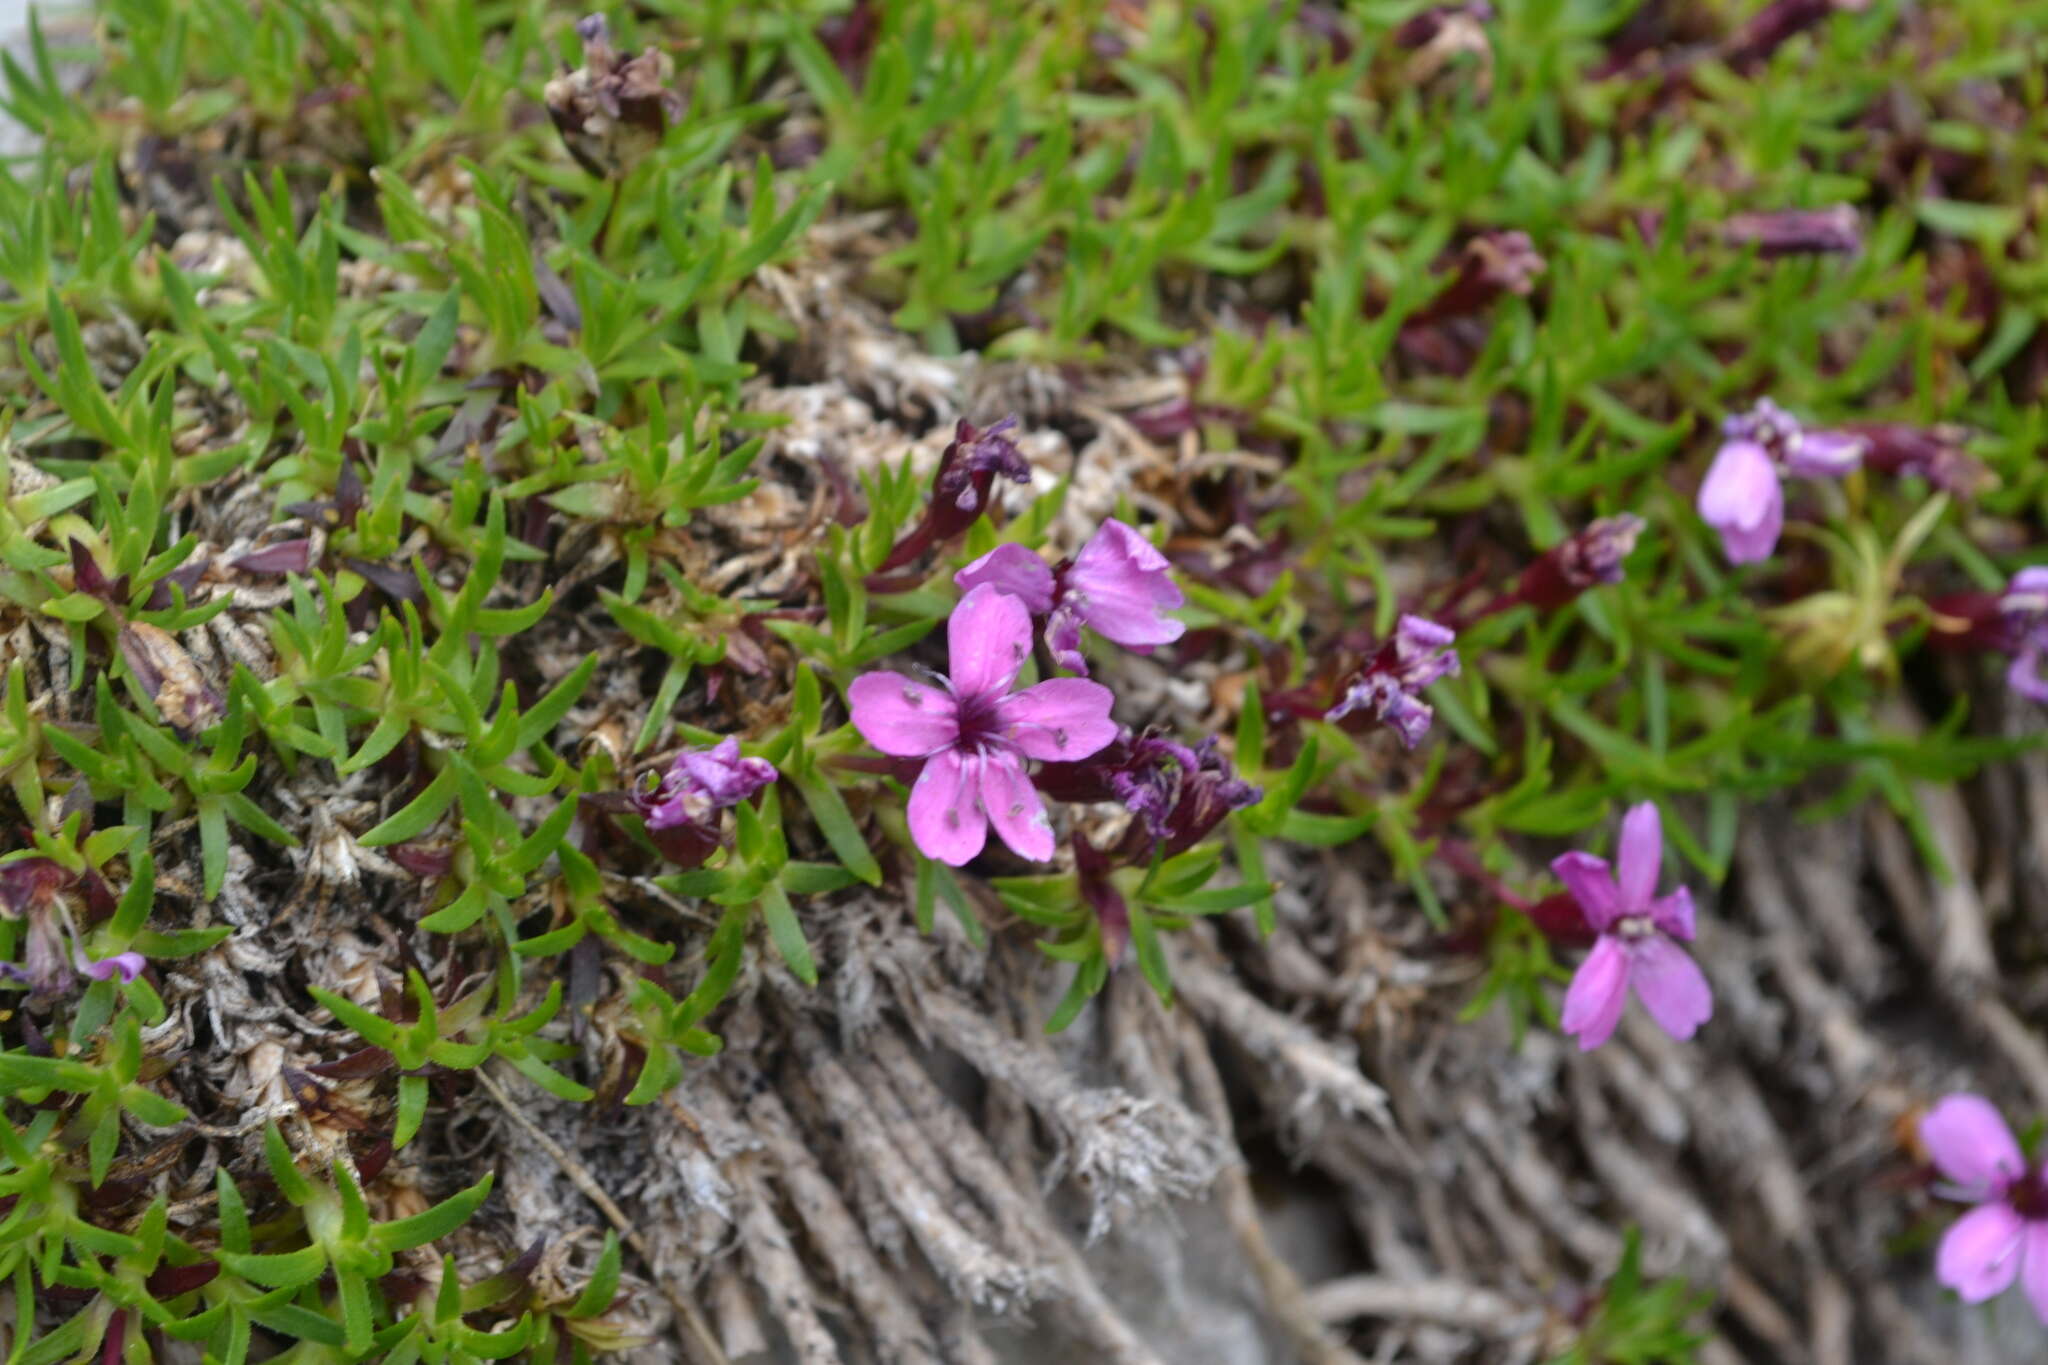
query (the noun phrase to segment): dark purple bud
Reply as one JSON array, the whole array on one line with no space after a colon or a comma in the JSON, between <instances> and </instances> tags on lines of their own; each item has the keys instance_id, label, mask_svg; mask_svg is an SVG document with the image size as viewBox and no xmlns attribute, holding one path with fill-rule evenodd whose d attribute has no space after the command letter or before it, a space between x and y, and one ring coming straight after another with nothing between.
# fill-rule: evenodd
<instances>
[{"instance_id":1,"label":"dark purple bud","mask_svg":"<svg viewBox=\"0 0 2048 1365\"><path fill-rule=\"evenodd\" d=\"M194 589L205 573L208 561L200 557L169 572L152 584L151 591L145 605L146 610L156 611L168 609L176 605L172 590L173 586L183 589L188 602Z\"/></svg>"},{"instance_id":2,"label":"dark purple bud","mask_svg":"<svg viewBox=\"0 0 2048 1365\"><path fill-rule=\"evenodd\" d=\"M1130 920L1127 902L1111 880L1112 860L1077 831L1072 840L1075 853L1078 887L1081 895L1096 917L1101 946L1105 959L1112 968L1119 965L1128 948L1130 936Z\"/></svg>"},{"instance_id":3,"label":"dark purple bud","mask_svg":"<svg viewBox=\"0 0 2048 1365\"><path fill-rule=\"evenodd\" d=\"M1411 326L1470 316L1484 311L1504 294L1527 296L1548 265L1525 232L1497 231L1480 234L1466 244L1453 282L1406 321Z\"/></svg>"},{"instance_id":4,"label":"dark purple bud","mask_svg":"<svg viewBox=\"0 0 2048 1365\"><path fill-rule=\"evenodd\" d=\"M144 1287L151 1296L158 1299L171 1299L196 1290L210 1283L218 1276L220 1269L218 1262L207 1260L192 1265L179 1267L161 1266L144 1280Z\"/></svg>"},{"instance_id":5,"label":"dark purple bud","mask_svg":"<svg viewBox=\"0 0 2048 1365\"><path fill-rule=\"evenodd\" d=\"M1583 592L1595 586L1621 582L1625 558L1631 553L1646 523L1630 513L1598 519L1541 556L1523 572L1514 590L1489 609L1489 613L1522 602L1541 610L1555 610L1575 600Z\"/></svg>"},{"instance_id":6,"label":"dark purple bud","mask_svg":"<svg viewBox=\"0 0 2048 1365\"><path fill-rule=\"evenodd\" d=\"M1863 236L1859 215L1851 205L1840 204L1824 209L1739 214L1725 221L1720 228L1724 239L1735 246L1755 245L1762 259L1773 259L1792 255L1853 254L1862 250Z\"/></svg>"},{"instance_id":7,"label":"dark purple bud","mask_svg":"<svg viewBox=\"0 0 2048 1365\"><path fill-rule=\"evenodd\" d=\"M1961 448L1966 433L1952 426L1921 427L1896 423L1848 423L1843 429L1867 443L1863 462L1873 471L1895 475L1918 475L1936 487L1966 499L1980 493L1994 481L1988 469Z\"/></svg>"},{"instance_id":8,"label":"dark purple bud","mask_svg":"<svg viewBox=\"0 0 2048 1365\"><path fill-rule=\"evenodd\" d=\"M955 439L945 448L934 476L931 498L922 521L895 546L870 580L896 571L937 545L946 543L965 532L987 509L997 476L1024 484L1030 480L1030 467L1009 434L1019 423L1013 414L983 430L962 418L956 425Z\"/></svg>"},{"instance_id":9,"label":"dark purple bud","mask_svg":"<svg viewBox=\"0 0 2048 1365\"><path fill-rule=\"evenodd\" d=\"M84 592L111 607L120 608L126 605L128 584L126 575L110 579L100 567L96 558L84 543L74 538L69 543L75 590Z\"/></svg>"}]
</instances>

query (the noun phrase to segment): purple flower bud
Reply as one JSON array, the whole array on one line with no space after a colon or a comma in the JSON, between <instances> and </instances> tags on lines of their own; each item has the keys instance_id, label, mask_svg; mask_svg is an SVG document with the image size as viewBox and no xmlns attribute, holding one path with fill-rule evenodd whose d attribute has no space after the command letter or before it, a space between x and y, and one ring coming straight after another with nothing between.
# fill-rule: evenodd
<instances>
[{"instance_id":1,"label":"purple flower bud","mask_svg":"<svg viewBox=\"0 0 2048 1365\"><path fill-rule=\"evenodd\" d=\"M1730 439L1721 447L1701 487L1697 504L1699 514L1720 536L1728 559L1735 564L1759 561L1771 555L1783 526L1784 499L1777 470L1764 446L1748 439Z\"/></svg>"},{"instance_id":2,"label":"purple flower bud","mask_svg":"<svg viewBox=\"0 0 2048 1365\"><path fill-rule=\"evenodd\" d=\"M0 915L18 920L36 909L52 904L58 892L74 879L73 875L53 860L41 856L0 863Z\"/></svg>"},{"instance_id":3,"label":"purple flower bud","mask_svg":"<svg viewBox=\"0 0 2048 1365\"><path fill-rule=\"evenodd\" d=\"M1169 857L1200 842L1232 811L1258 802L1263 790L1235 776L1214 736L1190 747L1151 730L1139 736L1126 731L1086 762L1043 764L1038 775L1039 789L1056 799L1077 802L1119 800L1134 814L1133 836L1142 831L1143 839L1127 837L1123 852L1128 857L1149 859L1155 844Z\"/></svg>"},{"instance_id":4,"label":"purple flower bud","mask_svg":"<svg viewBox=\"0 0 2048 1365\"><path fill-rule=\"evenodd\" d=\"M1524 570L1513 591L1488 607L1486 614L1518 603L1552 611L1569 603L1594 585L1619 583L1623 576L1623 565L1646 525L1642 519L1630 513L1597 519L1549 551Z\"/></svg>"},{"instance_id":5,"label":"purple flower bud","mask_svg":"<svg viewBox=\"0 0 2048 1365\"><path fill-rule=\"evenodd\" d=\"M964 419L956 423L955 438L944 450L934 476L931 498L923 518L891 551L869 579L872 584L908 564L934 546L945 543L964 533L987 508L997 476L1021 483L1030 481L1030 467L1008 433L1018 425L1018 418L1009 415L983 431Z\"/></svg>"},{"instance_id":6,"label":"purple flower bud","mask_svg":"<svg viewBox=\"0 0 2048 1365\"><path fill-rule=\"evenodd\" d=\"M1433 709L1416 694L1442 677L1457 675L1460 661L1451 648L1456 632L1419 616L1403 615L1393 638L1381 646L1369 664L1347 684L1336 705L1325 712L1325 719L1333 722L1360 712L1394 729L1408 748L1413 749L1426 734L1433 720Z\"/></svg>"},{"instance_id":7,"label":"purple flower bud","mask_svg":"<svg viewBox=\"0 0 2048 1365\"><path fill-rule=\"evenodd\" d=\"M1793 255L1832 254L1852 254L1861 250L1863 240L1860 219L1855 209L1846 203L1819 210L1793 210L1735 215L1722 224L1723 239L1738 246L1756 244L1761 258L1770 259Z\"/></svg>"},{"instance_id":8,"label":"purple flower bud","mask_svg":"<svg viewBox=\"0 0 2048 1365\"><path fill-rule=\"evenodd\" d=\"M749 798L778 778L777 770L763 758L741 757L738 740L729 736L708 750L685 751L676 757L664 778L634 793L634 802L650 831L703 824L709 816Z\"/></svg>"}]
</instances>

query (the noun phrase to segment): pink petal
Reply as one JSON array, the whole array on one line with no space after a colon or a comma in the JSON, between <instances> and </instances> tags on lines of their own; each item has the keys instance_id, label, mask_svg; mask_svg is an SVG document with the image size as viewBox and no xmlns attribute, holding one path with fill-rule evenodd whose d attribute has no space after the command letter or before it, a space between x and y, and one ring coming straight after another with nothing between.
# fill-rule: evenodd
<instances>
[{"instance_id":1,"label":"pink petal","mask_svg":"<svg viewBox=\"0 0 2048 1365\"><path fill-rule=\"evenodd\" d=\"M1562 1030L1578 1037L1581 1050L1590 1050L1604 1044L1614 1031L1626 1002L1630 966L1628 957L1618 938L1603 935L1578 969L1566 993L1561 1020Z\"/></svg>"},{"instance_id":2,"label":"pink petal","mask_svg":"<svg viewBox=\"0 0 2048 1365\"><path fill-rule=\"evenodd\" d=\"M954 609L948 623L951 680L959 696L1000 695L1009 691L1030 652L1030 615L1025 603L985 582L969 591Z\"/></svg>"},{"instance_id":3,"label":"pink petal","mask_svg":"<svg viewBox=\"0 0 2048 1365\"><path fill-rule=\"evenodd\" d=\"M1712 990L1703 972L1688 953L1667 937L1653 934L1628 946L1630 963L1629 978L1646 1011L1668 1033L1678 1040L1690 1039L1713 1012Z\"/></svg>"},{"instance_id":4,"label":"pink petal","mask_svg":"<svg viewBox=\"0 0 2048 1365\"><path fill-rule=\"evenodd\" d=\"M81 952L75 954L75 963L79 970L95 980L105 981L118 976L123 984L131 983L140 975L147 965L143 955L132 950L96 960L88 958Z\"/></svg>"},{"instance_id":5,"label":"pink petal","mask_svg":"<svg viewBox=\"0 0 2048 1365\"><path fill-rule=\"evenodd\" d=\"M2024 1234L2021 1277L2023 1289L2038 1318L2044 1325L2048 1325L2048 1223L2035 1221L2028 1224Z\"/></svg>"},{"instance_id":6,"label":"pink petal","mask_svg":"<svg viewBox=\"0 0 2048 1365\"><path fill-rule=\"evenodd\" d=\"M1982 1096L1959 1092L1943 1098L1920 1121L1919 1134L1939 1172L1974 1199L1996 1197L2025 1172L2026 1163L2016 1139L1997 1109Z\"/></svg>"},{"instance_id":7,"label":"pink petal","mask_svg":"<svg viewBox=\"0 0 2048 1365\"><path fill-rule=\"evenodd\" d=\"M1653 923L1666 934L1681 941L1688 942L1694 940L1696 916L1694 905L1689 889L1682 886L1667 895L1652 902L1650 912Z\"/></svg>"},{"instance_id":8,"label":"pink petal","mask_svg":"<svg viewBox=\"0 0 2048 1365\"><path fill-rule=\"evenodd\" d=\"M2022 1262L2022 1238L2026 1226L2016 1211L2002 1203L1986 1203L1965 1214L1944 1235L1937 1250L1936 1277L1941 1284L1956 1291L1968 1303L1981 1303L2011 1287Z\"/></svg>"},{"instance_id":9,"label":"pink petal","mask_svg":"<svg viewBox=\"0 0 2048 1365\"><path fill-rule=\"evenodd\" d=\"M1090 757L1113 741L1120 729L1109 716L1115 695L1104 685L1080 678L1050 679L1007 697L999 703L1000 733L1026 755L1040 760L1069 761Z\"/></svg>"},{"instance_id":10,"label":"pink petal","mask_svg":"<svg viewBox=\"0 0 2048 1365\"><path fill-rule=\"evenodd\" d=\"M1148 647L1177 640L1185 632L1185 624L1161 614L1184 603L1184 594L1171 577L1169 561L1137 531L1120 521L1109 519L1080 551L1067 575L1068 588L1082 601L1082 615L1088 626L1107 639L1128 647Z\"/></svg>"},{"instance_id":11,"label":"pink petal","mask_svg":"<svg viewBox=\"0 0 2048 1365\"><path fill-rule=\"evenodd\" d=\"M1054 584L1052 571L1037 554L1017 543L1007 543L975 560L954 575L954 582L965 592L985 583L1022 601L1033 615L1044 615L1052 608Z\"/></svg>"},{"instance_id":12,"label":"pink petal","mask_svg":"<svg viewBox=\"0 0 2048 1365\"><path fill-rule=\"evenodd\" d=\"M1654 802L1642 802L1630 808L1623 819L1617 859L1617 880L1621 913L1629 915L1643 914L1649 910L1661 868L1662 848L1660 815Z\"/></svg>"},{"instance_id":13,"label":"pink petal","mask_svg":"<svg viewBox=\"0 0 2048 1365\"><path fill-rule=\"evenodd\" d=\"M914 786L908 804L908 820L917 847L928 857L953 866L964 865L980 853L986 842L986 816L980 801L980 759L968 759L951 749L930 757Z\"/></svg>"},{"instance_id":14,"label":"pink petal","mask_svg":"<svg viewBox=\"0 0 2048 1365\"><path fill-rule=\"evenodd\" d=\"M1553 859L1551 867L1581 908L1589 925L1598 932L1609 928L1620 915L1620 903L1614 881L1605 860L1588 853L1570 852Z\"/></svg>"},{"instance_id":15,"label":"pink petal","mask_svg":"<svg viewBox=\"0 0 2048 1365\"><path fill-rule=\"evenodd\" d=\"M1764 447L1751 441L1735 440L1723 444L1701 487L1696 506L1702 518L1721 535L1727 557L1735 564L1768 558L1783 526L1783 494L1777 471Z\"/></svg>"},{"instance_id":16,"label":"pink petal","mask_svg":"<svg viewBox=\"0 0 2048 1365\"><path fill-rule=\"evenodd\" d=\"M996 752L984 758L981 777L982 802L989 819L1004 842L1020 856L1037 861L1049 861L1054 856L1055 840L1043 802L1016 756Z\"/></svg>"},{"instance_id":17,"label":"pink petal","mask_svg":"<svg viewBox=\"0 0 2048 1365\"><path fill-rule=\"evenodd\" d=\"M957 709L953 698L939 688L891 671L876 671L858 676L848 688L852 722L860 734L878 751L896 757L924 757L951 746L958 737Z\"/></svg>"}]
</instances>

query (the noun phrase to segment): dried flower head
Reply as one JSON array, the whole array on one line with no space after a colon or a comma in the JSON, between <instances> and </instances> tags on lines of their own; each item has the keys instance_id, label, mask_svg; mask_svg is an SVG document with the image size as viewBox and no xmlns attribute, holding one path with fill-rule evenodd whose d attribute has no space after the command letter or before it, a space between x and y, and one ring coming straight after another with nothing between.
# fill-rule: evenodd
<instances>
[{"instance_id":1,"label":"dried flower head","mask_svg":"<svg viewBox=\"0 0 2048 1365\"><path fill-rule=\"evenodd\" d=\"M674 67L667 54L650 47L636 57L624 60L611 43L607 22L601 14L591 14L576 25L584 46L584 65L548 82L544 90L545 105L568 150L591 174L602 177L620 174L659 145L669 126L681 119L685 108L682 96L670 86Z\"/></svg>"}]
</instances>

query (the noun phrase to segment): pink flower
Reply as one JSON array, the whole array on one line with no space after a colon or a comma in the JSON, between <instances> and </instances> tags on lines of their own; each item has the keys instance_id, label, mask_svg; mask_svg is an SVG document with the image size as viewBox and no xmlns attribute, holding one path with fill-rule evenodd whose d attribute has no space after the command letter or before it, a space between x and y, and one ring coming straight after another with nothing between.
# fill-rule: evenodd
<instances>
[{"instance_id":1,"label":"pink flower","mask_svg":"<svg viewBox=\"0 0 2048 1365\"><path fill-rule=\"evenodd\" d=\"M1052 570L1030 550L1014 543L1001 546L957 572L954 580L964 590L988 584L1021 600L1034 616L1047 616L1046 641L1053 658L1062 668L1085 676L1089 670L1079 647L1084 625L1114 643L1142 652L1180 638L1186 626L1164 613L1185 603L1184 594L1172 580L1169 561L1135 529L1115 519L1107 519L1073 559Z\"/></svg>"},{"instance_id":2,"label":"pink flower","mask_svg":"<svg viewBox=\"0 0 2048 1365\"><path fill-rule=\"evenodd\" d=\"M1720 535L1728 560L1736 565L1769 558L1783 527L1784 498L1777 469L1763 446L1748 440L1732 440L1722 445L1699 491L1697 506L1700 516Z\"/></svg>"},{"instance_id":3,"label":"pink flower","mask_svg":"<svg viewBox=\"0 0 2048 1365\"><path fill-rule=\"evenodd\" d=\"M2048 1325L2048 1177L2038 1165L2030 1167L2011 1131L1991 1103L1976 1094L1948 1095L1922 1118L1919 1133L1937 1169L1951 1184L1936 1189L1945 1196L1976 1205L1945 1232L1936 1255L1936 1278L1968 1303L1981 1303L2003 1292L2019 1279L2038 1317Z\"/></svg>"},{"instance_id":4,"label":"pink flower","mask_svg":"<svg viewBox=\"0 0 2048 1365\"><path fill-rule=\"evenodd\" d=\"M989 825L1020 856L1043 862L1053 857L1054 839L1042 799L1025 771L1024 759L1069 760L1089 757L1113 741L1120 731L1109 715L1114 697L1107 688L1084 679L1054 678L1013 694L1011 689L1030 651L1030 616L1024 602L986 582L968 591L947 622L951 676L927 684L895 672L872 672L856 678L849 688L853 725L875 748L890 756L926 759L909 800L909 824L918 847L929 857L958 867L983 850Z\"/></svg>"},{"instance_id":5,"label":"pink flower","mask_svg":"<svg viewBox=\"0 0 2048 1365\"><path fill-rule=\"evenodd\" d=\"M1812 478L1843 477L1859 467L1871 444L1863 436L1844 430L1808 428L1768 398L1759 400L1750 411L1730 416L1723 424L1724 441L1701 487L1697 505L1701 517L1721 535L1729 562L1740 564L1767 558L1773 551L1783 524L1784 499L1779 480L1784 474Z\"/></svg>"},{"instance_id":6,"label":"pink flower","mask_svg":"<svg viewBox=\"0 0 2048 1365\"><path fill-rule=\"evenodd\" d=\"M1661 898L1654 897L1662 853L1660 817L1655 805L1646 801L1631 808L1624 817L1616 878L1604 859L1577 851L1553 859L1552 867L1600 937L1568 987L1562 1015L1562 1030L1577 1035L1582 1051L1604 1044L1617 1026L1631 986L1650 1015L1676 1039L1689 1039L1712 1014L1712 991L1702 971L1678 943L1694 939L1694 906L1684 886Z\"/></svg>"}]
</instances>

